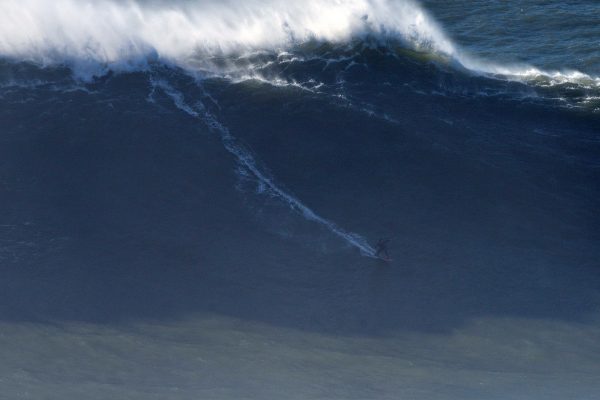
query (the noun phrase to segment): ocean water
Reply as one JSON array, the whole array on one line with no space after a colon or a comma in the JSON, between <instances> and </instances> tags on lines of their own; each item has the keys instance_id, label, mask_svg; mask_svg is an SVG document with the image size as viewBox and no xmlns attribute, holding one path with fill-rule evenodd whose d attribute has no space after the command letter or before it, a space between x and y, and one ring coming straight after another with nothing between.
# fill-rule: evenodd
<instances>
[{"instance_id":1,"label":"ocean water","mask_svg":"<svg viewBox=\"0 0 600 400\"><path fill-rule=\"evenodd\" d=\"M467 2L455 1L440 2L430 1L422 3L444 27L455 43L477 56L493 63L524 65L548 71L578 71L596 77L600 71L600 52L598 45L600 14L600 4L592 1L547 1L527 0L525 1L471 1Z\"/></svg>"},{"instance_id":2,"label":"ocean water","mask_svg":"<svg viewBox=\"0 0 600 400\"><path fill-rule=\"evenodd\" d=\"M350 0L150 1L0 0L0 338L0 399L600 399L600 203L600 3L593 1L456 1ZM390 237L391 263L377 259L374 242Z\"/></svg>"}]
</instances>

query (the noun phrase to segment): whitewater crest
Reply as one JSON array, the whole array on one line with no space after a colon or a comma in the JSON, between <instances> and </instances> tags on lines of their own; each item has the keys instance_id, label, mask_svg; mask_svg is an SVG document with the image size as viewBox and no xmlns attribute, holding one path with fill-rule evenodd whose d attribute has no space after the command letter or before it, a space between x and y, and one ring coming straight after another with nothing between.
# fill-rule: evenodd
<instances>
[{"instance_id":1,"label":"whitewater crest","mask_svg":"<svg viewBox=\"0 0 600 400\"><path fill-rule=\"evenodd\" d=\"M302 60L293 53L299 48L310 43L326 43L343 47L356 42L393 48L400 44L406 48L433 55L459 69L497 79L520 82L535 87L571 86L585 91L585 98L596 97L600 86L600 78L577 71L548 71L529 65L503 65L480 59L457 46L419 4L412 0L307 0L300 2L277 0L128 0L124 1L110 0L2 0L0 4L0 58L20 62L24 61L44 66L68 66L78 80L88 81L111 72L147 71L157 63L181 68L195 76L218 76L236 80L261 79L259 68L251 60L256 54L287 55L290 60ZM556 95L551 92L550 97L569 97L573 94ZM270 77L269 82L277 82L277 77ZM585 100L577 98L576 105ZM266 64L274 62L272 57Z\"/></svg>"},{"instance_id":2,"label":"whitewater crest","mask_svg":"<svg viewBox=\"0 0 600 400\"><path fill-rule=\"evenodd\" d=\"M454 46L422 8L410 0L395 1L383 0L308 0L300 2L289 2L281 0L203 0L191 2L142 1L86 0L4 0L0 5L0 55L14 59L31 61L45 65L64 64L74 67L81 76L98 74L108 70L127 70L144 68L151 62L158 60L189 69L194 58L211 57L260 51L282 51L293 45L313 40L342 43L362 35L403 40L415 49L453 54Z\"/></svg>"}]
</instances>

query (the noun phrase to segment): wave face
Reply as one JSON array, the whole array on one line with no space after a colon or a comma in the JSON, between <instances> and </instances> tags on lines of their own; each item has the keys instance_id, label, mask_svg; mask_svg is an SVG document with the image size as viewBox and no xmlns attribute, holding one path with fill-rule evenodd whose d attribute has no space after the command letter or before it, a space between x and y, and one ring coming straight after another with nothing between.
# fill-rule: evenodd
<instances>
[{"instance_id":1,"label":"wave face","mask_svg":"<svg viewBox=\"0 0 600 400\"><path fill-rule=\"evenodd\" d=\"M600 392L598 334L600 330L600 115L593 104L594 76L541 72L518 78L516 69L462 49L416 3L379 1L233 2L0 1L0 302L0 374L7 399L27 393L56 393L62 399L105 398L108 390L120 397L148 399L148 381L161 398L284 398L295 392L298 398L408 398L420 399L587 398ZM389 238L390 263L376 259L378 239Z\"/></svg>"}]
</instances>

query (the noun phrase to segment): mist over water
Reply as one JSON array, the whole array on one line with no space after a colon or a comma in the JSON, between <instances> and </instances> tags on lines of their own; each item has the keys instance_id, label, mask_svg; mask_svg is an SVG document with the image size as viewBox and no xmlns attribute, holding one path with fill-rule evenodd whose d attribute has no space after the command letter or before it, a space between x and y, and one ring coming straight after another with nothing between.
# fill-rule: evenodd
<instances>
[{"instance_id":1,"label":"mist over water","mask_svg":"<svg viewBox=\"0 0 600 400\"><path fill-rule=\"evenodd\" d=\"M79 68L85 68L87 63L95 62L110 68L135 68L150 60L159 59L185 66L192 57L210 57L222 54L242 54L255 51L283 51L293 45L311 40L345 42L354 37L370 34L408 39L416 47L449 53L453 52L452 46L424 11L410 1L399 2L356 0L332 1L312 0L300 3L273 0L267 1L207 1L185 2L85 1L61 0L51 3L39 0L27 0L23 2L5 1L1 6L0 54L17 59L26 59L45 64L73 63Z\"/></svg>"},{"instance_id":2,"label":"mist over water","mask_svg":"<svg viewBox=\"0 0 600 400\"><path fill-rule=\"evenodd\" d=\"M592 67L596 54L594 48L583 48L581 52L590 56L575 63L567 59L552 57L552 51L535 57L535 50L520 46L521 38L515 33L509 46L485 38L502 36L502 31L480 29L481 20L488 14L501 13L492 6L479 6L480 14L468 16L462 21L460 7L449 3L445 6L430 5L454 30L454 34L461 40L461 31L471 32L473 39L462 39L462 45L457 45L451 37L419 3L408 0L345 0L341 1L315 0L299 3L279 1L178 1L174 2L129 0L125 2L60 0L55 2L37 0L11 1L0 3L0 55L9 60L30 62L44 66L69 66L76 78L86 81L114 72L147 70L154 64L176 65L198 76L220 76L236 79L265 79L257 70L273 62L272 58L258 60L255 55L293 55L306 46L314 48L324 44L340 48L387 47L393 52L399 47L414 50L442 64L464 72L496 79L520 82L541 89L534 95L561 101L563 106L599 110L600 78ZM506 26L523 13L515 4L505 7L503 20L497 21L498 26ZM534 2L524 7L532 12L534 20L544 28L544 7ZM309 57L338 58L340 54L323 54L317 51ZM521 50L534 55L520 60L512 54ZM592 40L596 31L591 27L582 38ZM249 62L240 64L238 60L252 58ZM562 11L549 8L548 14Z\"/></svg>"}]
</instances>

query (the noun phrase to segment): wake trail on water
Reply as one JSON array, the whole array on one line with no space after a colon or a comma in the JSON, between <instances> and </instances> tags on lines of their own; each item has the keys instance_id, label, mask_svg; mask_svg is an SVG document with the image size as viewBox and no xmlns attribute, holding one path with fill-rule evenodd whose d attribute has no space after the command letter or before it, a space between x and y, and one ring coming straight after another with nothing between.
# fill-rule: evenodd
<instances>
[{"instance_id":1,"label":"wake trail on water","mask_svg":"<svg viewBox=\"0 0 600 400\"><path fill-rule=\"evenodd\" d=\"M159 88L171 99L177 108L194 118L201 120L212 131L218 134L226 150L233 155L238 163L245 169L251 173L268 192L288 204L292 210L296 211L306 219L324 227L329 231L360 251L360 254L367 257L376 258L375 250L364 237L356 233L346 231L333 222L319 215L303 203L299 199L283 189L266 172L259 168L255 159L251 153L243 147L226 126L222 124L200 100L193 106L187 103L183 94L165 80L159 79L151 79L151 83L154 89Z\"/></svg>"}]
</instances>

